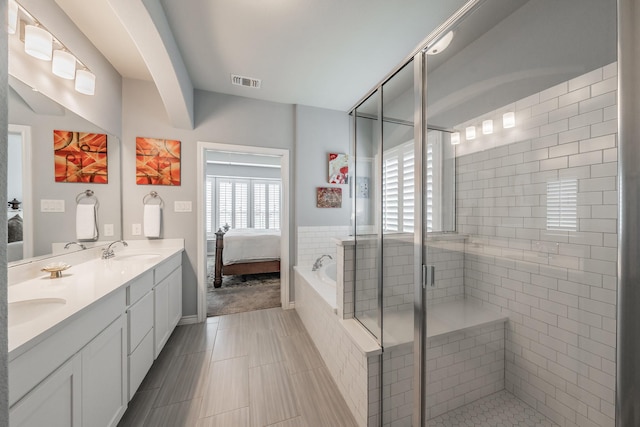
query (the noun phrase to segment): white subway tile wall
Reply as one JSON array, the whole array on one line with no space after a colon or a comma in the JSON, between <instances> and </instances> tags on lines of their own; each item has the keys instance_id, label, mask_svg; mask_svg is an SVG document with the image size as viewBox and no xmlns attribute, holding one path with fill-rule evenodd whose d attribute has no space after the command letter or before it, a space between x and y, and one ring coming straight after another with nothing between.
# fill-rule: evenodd
<instances>
[{"instance_id":1,"label":"white subway tile wall","mask_svg":"<svg viewBox=\"0 0 640 427\"><path fill-rule=\"evenodd\" d=\"M413 401L413 343L411 342L385 349L382 355L383 377L382 397L383 399L383 427L412 427Z\"/></svg>"},{"instance_id":2,"label":"white subway tile wall","mask_svg":"<svg viewBox=\"0 0 640 427\"><path fill-rule=\"evenodd\" d=\"M471 328L466 330L427 339L426 360L427 379L426 384L427 402L426 413L427 419L433 418L496 392L504 389L504 362L505 334L504 321L490 326Z\"/></svg>"},{"instance_id":3,"label":"white subway tile wall","mask_svg":"<svg viewBox=\"0 0 640 427\"><path fill-rule=\"evenodd\" d=\"M464 287L466 296L509 315L506 337L506 388L561 426L614 426L615 385L617 220L617 165L616 62L508 106L484 117L497 116L510 107L516 110L517 127L500 131L486 139L481 138L458 146L457 173L457 231L469 235L464 262ZM547 183L567 179L578 180L575 210L576 230L547 230Z\"/></svg>"},{"instance_id":4,"label":"white subway tile wall","mask_svg":"<svg viewBox=\"0 0 640 427\"><path fill-rule=\"evenodd\" d=\"M317 258L325 254L331 255L334 260L336 259L336 243L333 238L343 238L348 236L351 231L351 227L347 226L300 226L297 230L297 266L312 266Z\"/></svg>"}]
</instances>

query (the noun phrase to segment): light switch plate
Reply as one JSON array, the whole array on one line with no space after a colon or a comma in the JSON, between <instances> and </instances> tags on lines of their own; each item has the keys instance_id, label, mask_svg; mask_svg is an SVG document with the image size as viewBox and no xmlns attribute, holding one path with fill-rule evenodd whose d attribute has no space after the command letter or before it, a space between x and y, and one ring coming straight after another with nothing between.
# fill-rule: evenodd
<instances>
[{"instance_id":1,"label":"light switch plate","mask_svg":"<svg viewBox=\"0 0 640 427\"><path fill-rule=\"evenodd\" d=\"M114 225L112 224L104 224L104 235L105 237L109 237L114 235Z\"/></svg>"},{"instance_id":2,"label":"light switch plate","mask_svg":"<svg viewBox=\"0 0 640 427\"><path fill-rule=\"evenodd\" d=\"M45 212L49 213L54 212L65 212L65 201L61 200L41 199L41 212Z\"/></svg>"},{"instance_id":3,"label":"light switch plate","mask_svg":"<svg viewBox=\"0 0 640 427\"><path fill-rule=\"evenodd\" d=\"M142 224L132 224L132 235L137 236L141 235L142 234L141 225Z\"/></svg>"},{"instance_id":4,"label":"light switch plate","mask_svg":"<svg viewBox=\"0 0 640 427\"><path fill-rule=\"evenodd\" d=\"M174 201L174 212L192 212L192 202L190 201Z\"/></svg>"}]
</instances>

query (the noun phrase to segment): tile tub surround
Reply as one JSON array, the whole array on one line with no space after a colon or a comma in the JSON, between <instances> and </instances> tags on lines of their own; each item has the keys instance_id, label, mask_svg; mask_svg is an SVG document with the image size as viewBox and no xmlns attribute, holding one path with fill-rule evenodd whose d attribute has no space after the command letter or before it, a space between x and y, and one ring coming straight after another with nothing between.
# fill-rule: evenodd
<instances>
[{"instance_id":1,"label":"tile tub surround","mask_svg":"<svg viewBox=\"0 0 640 427\"><path fill-rule=\"evenodd\" d=\"M515 142L505 133L494 137L494 148L474 152L473 147L487 146L479 141L461 144L456 166L458 231L469 235L465 257L465 295L508 315L510 319L506 337L506 388L560 426L613 427L615 398L617 215L617 142L616 67L614 63L515 103L517 127L522 136ZM573 178L577 184L576 231L547 230L547 182Z\"/></svg>"},{"instance_id":2,"label":"tile tub surround","mask_svg":"<svg viewBox=\"0 0 640 427\"><path fill-rule=\"evenodd\" d=\"M334 260L336 259L336 247L334 238L342 238L351 234L351 227L347 226L301 226L297 228L297 260L296 265L301 266L312 266L317 258L325 254L331 255Z\"/></svg>"},{"instance_id":3,"label":"tile tub surround","mask_svg":"<svg viewBox=\"0 0 640 427\"><path fill-rule=\"evenodd\" d=\"M319 351L331 375L360 427L367 426L367 420L369 408L368 393L369 374L368 369L369 357L377 358L380 352L379 346L354 319L340 320L331 306L310 285L303 275L307 274L298 267L294 267L296 300L294 307L312 340Z\"/></svg>"}]
</instances>

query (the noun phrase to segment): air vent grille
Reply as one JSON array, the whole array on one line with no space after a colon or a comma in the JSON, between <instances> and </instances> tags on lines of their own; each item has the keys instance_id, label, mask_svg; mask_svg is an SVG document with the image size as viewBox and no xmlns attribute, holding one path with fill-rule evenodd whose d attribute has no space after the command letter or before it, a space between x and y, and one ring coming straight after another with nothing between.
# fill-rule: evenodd
<instances>
[{"instance_id":1,"label":"air vent grille","mask_svg":"<svg viewBox=\"0 0 640 427\"><path fill-rule=\"evenodd\" d=\"M261 87L261 79L252 78L233 74L231 76L231 81L233 85L248 87L258 89Z\"/></svg>"}]
</instances>

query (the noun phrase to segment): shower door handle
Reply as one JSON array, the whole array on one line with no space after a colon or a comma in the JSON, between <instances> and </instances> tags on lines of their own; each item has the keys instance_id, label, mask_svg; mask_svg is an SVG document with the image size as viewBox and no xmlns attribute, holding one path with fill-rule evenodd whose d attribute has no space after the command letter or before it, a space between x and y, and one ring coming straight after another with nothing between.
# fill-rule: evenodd
<instances>
[{"instance_id":1,"label":"shower door handle","mask_svg":"<svg viewBox=\"0 0 640 427\"><path fill-rule=\"evenodd\" d=\"M422 283L423 289L427 287L427 282L431 288L435 286L435 266L431 265L428 266L423 264L422 267Z\"/></svg>"}]
</instances>

